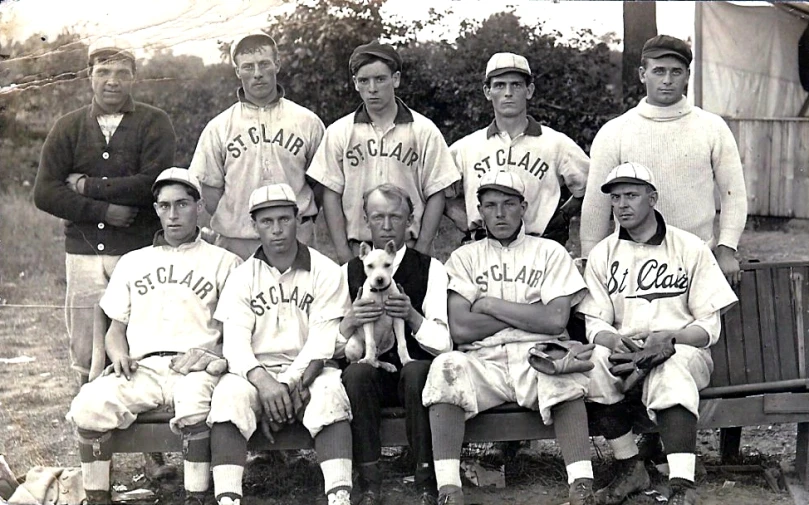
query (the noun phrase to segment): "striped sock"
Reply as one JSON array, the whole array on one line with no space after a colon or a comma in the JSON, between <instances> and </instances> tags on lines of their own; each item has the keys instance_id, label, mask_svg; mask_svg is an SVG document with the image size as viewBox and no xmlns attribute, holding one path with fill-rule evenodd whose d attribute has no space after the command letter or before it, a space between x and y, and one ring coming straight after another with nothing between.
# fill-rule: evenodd
<instances>
[{"instance_id":1,"label":"striped sock","mask_svg":"<svg viewBox=\"0 0 809 505\"><path fill-rule=\"evenodd\" d=\"M576 399L557 404L552 408L553 424L557 441L562 453L565 464L569 465L582 461L590 461L591 457L587 415L583 399Z\"/></svg>"},{"instance_id":2,"label":"striped sock","mask_svg":"<svg viewBox=\"0 0 809 505\"><path fill-rule=\"evenodd\" d=\"M318 433L314 440L317 456L324 478L324 487L327 495L341 489L351 490L352 484L352 442L351 429L348 421L340 421L325 427Z\"/></svg>"},{"instance_id":3,"label":"striped sock","mask_svg":"<svg viewBox=\"0 0 809 505\"><path fill-rule=\"evenodd\" d=\"M430 428L432 433L433 455L435 462L436 483L438 488L447 485L461 486L460 473L460 457L465 429L465 414L463 409L455 405L440 403L429 407Z\"/></svg>"}]
</instances>

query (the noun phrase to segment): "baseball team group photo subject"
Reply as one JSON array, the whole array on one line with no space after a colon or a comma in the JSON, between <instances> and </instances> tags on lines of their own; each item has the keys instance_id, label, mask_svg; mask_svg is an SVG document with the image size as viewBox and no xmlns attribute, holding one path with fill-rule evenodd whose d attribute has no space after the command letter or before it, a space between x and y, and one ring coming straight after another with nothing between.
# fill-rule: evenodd
<instances>
[{"instance_id":1,"label":"baseball team group photo subject","mask_svg":"<svg viewBox=\"0 0 809 505\"><path fill-rule=\"evenodd\" d=\"M489 505L698 505L809 504L809 61L809 2L610 2L520 1L500 6L473 0L438 0L430 6L396 0L298 0L237 3L146 0L141 7L86 0L70 6L48 0L13 0L0 9L0 504L92 505L122 503L185 505Z\"/></svg>"}]
</instances>

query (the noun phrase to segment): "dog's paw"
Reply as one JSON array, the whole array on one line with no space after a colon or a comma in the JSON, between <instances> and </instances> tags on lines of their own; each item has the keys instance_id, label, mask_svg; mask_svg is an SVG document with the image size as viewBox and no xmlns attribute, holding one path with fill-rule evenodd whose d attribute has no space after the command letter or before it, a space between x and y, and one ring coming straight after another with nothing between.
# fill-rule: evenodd
<instances>
[{"instance_id":1,"label":"dog's paw","mask_svg":"<svg viewBox=\"0 0 809 505\"><path fill-rule=\"evenodd\" d=\"M378 362L378 367L386 371L391 373L395 373L397 371L396 367L392 364L391 363L383 362L379 361L381 362Z\"/></svg>"},{"instance_id":2,"label":"dog's paw","mask_svg":"<svg viewBox=\"0 0 809 505\"><path fill-rule=\"evenodd\" d=\"M366 357L358 360L357 363L366 364L367 364L376 368L379 368L380 364L380 362L375 358Z\"/></svg>"}]
</instances>

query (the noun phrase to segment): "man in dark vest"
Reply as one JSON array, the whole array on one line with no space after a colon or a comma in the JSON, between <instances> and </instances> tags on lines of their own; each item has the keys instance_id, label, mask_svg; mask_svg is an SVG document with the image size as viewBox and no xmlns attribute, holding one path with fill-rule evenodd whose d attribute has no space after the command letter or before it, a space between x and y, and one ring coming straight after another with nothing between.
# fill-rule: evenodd
<instances>
[{"instance_id":1,"label":"man in dark vest","mask_svg":"<svg viewBox=\"0 0 809 505\"><path fill-rule=\"evenodd\" d=\"M440 262L405 245L407 230L414 218L412 201L405 191L393 184L383 184L366 192L363 197L364 219L370 229L374 248L383 248L391 239L396 245L397 251L393 266L393 278L402 293L390 296L383 306L372 300L359 299L358 295L366 277L362 261L357 256L345 265L351 298L356 300L340 325L341 337L348 339L366 323L376 321L384 312L391 317L404 319L408 353L415 360L402 367L395 347L380 350L379 359L395 365L398 371L391 373L364 363L352 363L343 371L343 382L352 406L353 462L359 473L359 489L362 493L361 505L381 504L380 439L381 408L391 406L405 406L408 441L416 462L415 483L423 505L435 504L437 493L432 458L431 436L428 412L422 405L422 392L432 359L437 354L450 351L452 347L447 320L447 272ZM338 354L345 343L338 345Z\"/></svg>"}]
</instances>

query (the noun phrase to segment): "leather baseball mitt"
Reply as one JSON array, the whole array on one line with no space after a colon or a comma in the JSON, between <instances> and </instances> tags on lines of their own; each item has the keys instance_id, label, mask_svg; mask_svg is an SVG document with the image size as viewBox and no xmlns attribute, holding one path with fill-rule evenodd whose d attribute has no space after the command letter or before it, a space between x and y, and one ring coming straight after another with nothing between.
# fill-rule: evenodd
<instances>
[{"instance_id":1,"label":"leather baseball mitt","mask_svg":"<svg viewBox=\"0 0 809 505\"><path fill-rule=\"evenodd\" d=\"M589 371L595 367L589 359L595 346L594 344L586 344L576 341L568 341L552 340L538 343L529 350L529 364L536 370L549 375L556 375Z\"/></svg>"},{"instance_id":2,"label":"leather baseball mitt","mask_svg":"<svg viewBox=\"0 0 809 505\"><path fill-rule=\"evenodd\" d=\"M205 371L214 376L219 376L225 373L228 365L226 359L207 349L195 347L184 353L171 358L170 369L181 374L186 375L191 372L200 371Z\"/></svg>"},{"instance_id":3,"label":"leather baseball mitt","mask_svg":"<svg viewBox=\"0 0 809 505\"><path fill-rule=\"evenodd\" d=\"M609 370L614 376L625 377L624 384L624 392L629 390L643 380L654 367L658 366L670 358L676 352L675 345L676 340L672 338L663 342L640 348L631 338L622 337L622 342L631 352L624 352L614 353L608 358L613 365Z\"/></svg>"}]
</instances>

